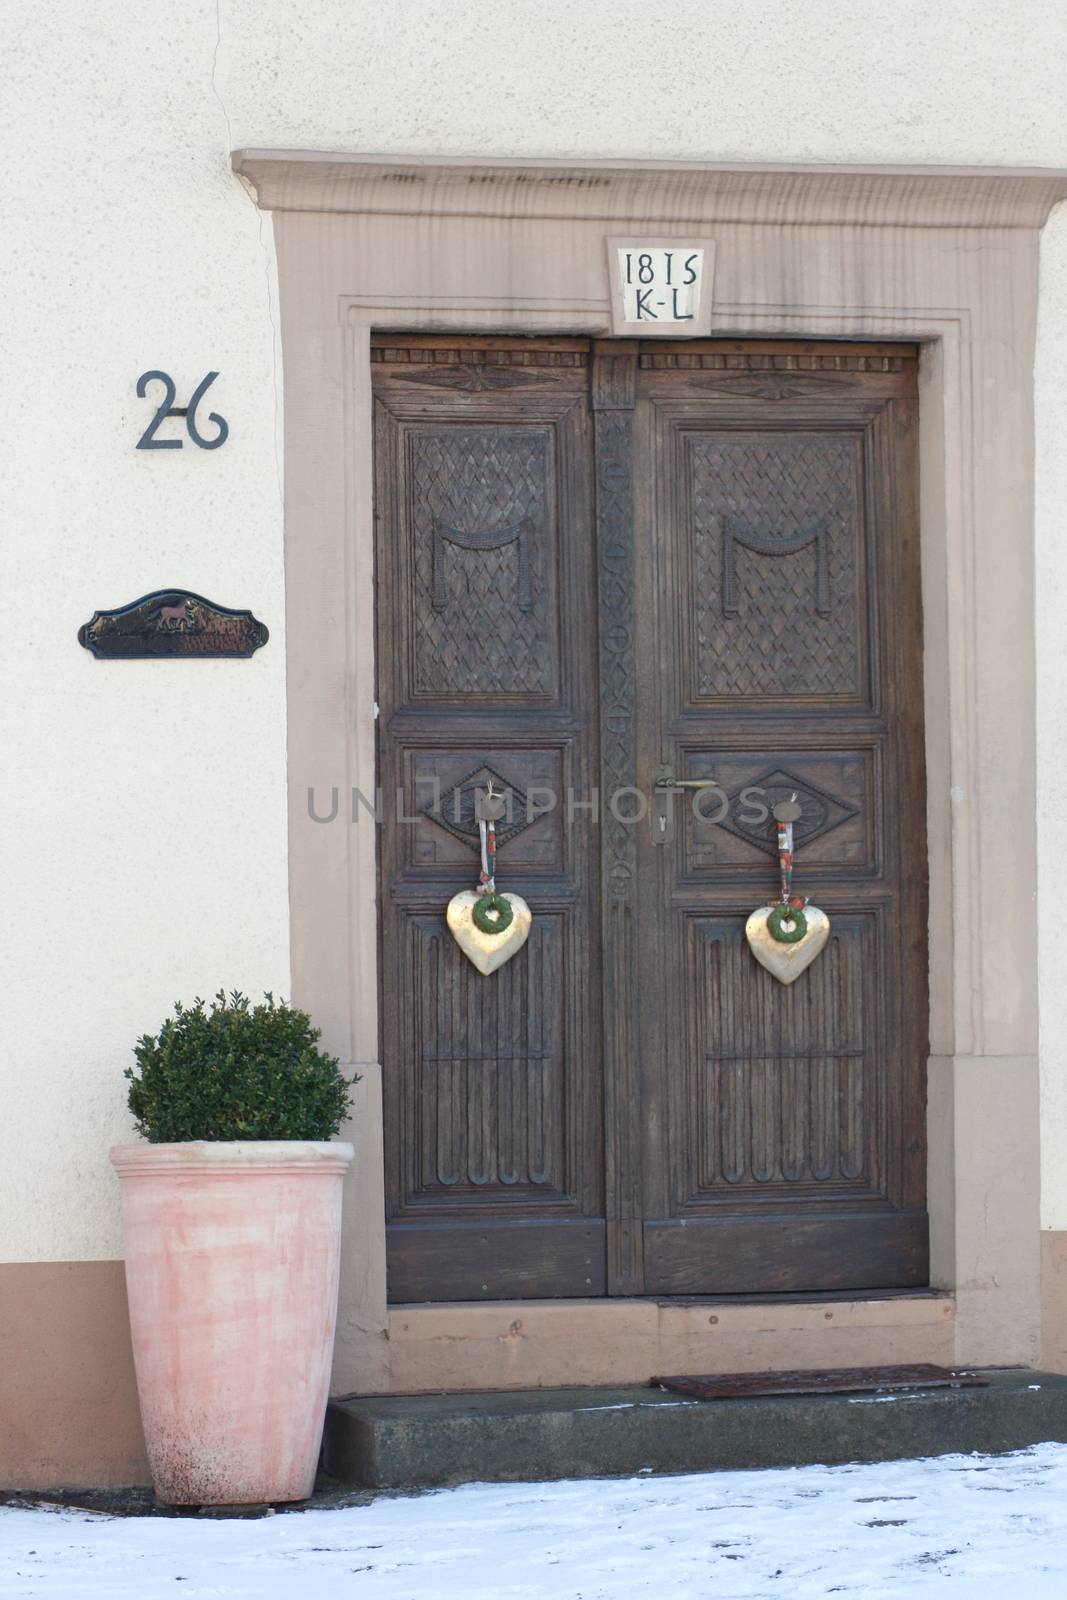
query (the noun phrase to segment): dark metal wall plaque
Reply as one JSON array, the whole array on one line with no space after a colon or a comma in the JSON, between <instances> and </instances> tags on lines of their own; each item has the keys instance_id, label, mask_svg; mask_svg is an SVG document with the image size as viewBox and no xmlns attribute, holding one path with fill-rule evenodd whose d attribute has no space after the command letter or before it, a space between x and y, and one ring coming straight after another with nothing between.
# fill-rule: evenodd
<instances>
[{"instance_id":1,"label":"dark metal wall plaque","mask_svg":"<svg viewBox=\"0 0 1067 1600\"><path fill-rule=\"evenodd\" d=\"M116 610L96 611L92 619L78 630L78 641L98 659L248 657L268 641L268 628L249 611L226 608L185 589L169 589L154 592Z\"/></svg>"}]
</instances>

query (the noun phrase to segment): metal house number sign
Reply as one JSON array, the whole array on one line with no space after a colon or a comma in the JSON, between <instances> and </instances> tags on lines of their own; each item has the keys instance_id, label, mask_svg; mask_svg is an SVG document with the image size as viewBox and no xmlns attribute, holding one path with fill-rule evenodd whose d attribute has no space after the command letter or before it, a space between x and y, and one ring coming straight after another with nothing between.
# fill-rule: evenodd
<instances>
[{"instance_id":1,"label":"metal house number sign","mask_svg":"<svg viewBox=\"0 0 1067 1600\"><path fill-rule=\"evenodd\" d=\"M206 418L213 430L210 434L202 431L198 419L198 408L208 389L219 375L217 371L209 371L192 392L188 404L184 406L175 405L177 390L173 378L165 371L155 369L143 372L137 380L136 391L138 398L146 398L149 385L158 385L164 393L152 419L137 441L135 448L139 450L180 450L185 442L179 437L169 436L157 437L157 433L163 423L172 418L183 418L189 440L200 449L213 450L223 446L229 434L229 426L225 418L212 410Z\"/></svg>"},{"instance_id":2,"label":"metal house number sign","mask_svg":"<svg viewBox=\"0 0 1067 1600\"><path fill-rule=\"evenodd\" d=\"M611 288L613 333L644 337L690 337L711 332L713 240L612 239L607 240Z\"/></svg>"}]
</instances>

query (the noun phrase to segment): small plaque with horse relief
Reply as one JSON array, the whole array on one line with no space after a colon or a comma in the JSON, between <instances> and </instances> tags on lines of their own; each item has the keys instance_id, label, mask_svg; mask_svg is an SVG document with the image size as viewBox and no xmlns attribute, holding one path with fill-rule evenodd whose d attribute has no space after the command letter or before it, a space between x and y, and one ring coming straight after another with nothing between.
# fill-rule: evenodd
<instances>
[{"instance_id":1,"label":"small plaque with horse relief","mask_svg":"<svg viewBox=\"0 0 1067 1600\"><path fill-rule=\"evenodd\" d=\"M156 591L120 608L95 612L92 619L78 630L78 641L98 659L249 657L269 639L268 628L248 610L227 608L190 591L171 589Z\"/></svg>"}]
</instances>

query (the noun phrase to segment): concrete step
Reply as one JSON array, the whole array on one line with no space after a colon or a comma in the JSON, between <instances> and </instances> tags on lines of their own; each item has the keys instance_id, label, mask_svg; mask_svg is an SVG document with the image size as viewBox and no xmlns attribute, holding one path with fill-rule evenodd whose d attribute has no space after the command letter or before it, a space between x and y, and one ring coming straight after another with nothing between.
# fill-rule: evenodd
<instances>
[{"instance_id":1,"label":"concrete step","mask_svg":"<svg viewBox=\"0 0 1067 1600\"><path fill-rule=\"evenodd\" d=\"M323 1469L342 1482L370 1488L410 1488L480 1481L537 1480L801 1465L878 1461L961 1452L1003 1452L1050 1440L1067 1442L1067 1377L1025 1369L984 1371L989 1387L923 1390L894 1395L820 1394L701 1401L653 1388L565 1389L393 1397L353 1397L330 1402L324 1444Z\"/></svg>"}]
</instances>

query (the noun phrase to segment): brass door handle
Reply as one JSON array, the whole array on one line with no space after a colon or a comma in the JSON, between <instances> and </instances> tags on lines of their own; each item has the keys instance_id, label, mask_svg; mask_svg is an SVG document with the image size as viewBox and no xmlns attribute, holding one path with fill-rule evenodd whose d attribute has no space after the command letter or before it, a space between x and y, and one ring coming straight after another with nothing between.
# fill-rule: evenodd
<instances>
[{"instance_id":1,"label":"brass door handle","mask_svg":"<svg viewBox=\"0 0 1067 1600\"><path fill-rule=\"evenodd\" d=\"M721 789L716 779L709 777L698 779L682 779L675 777L669 769L660 768L654 771L652 778L652 804L650 814L650 823L652 842L657 845L667 845L673 840L675 832L674 808L668 796L675 791Z\"/></svg>"}]
</instances>

